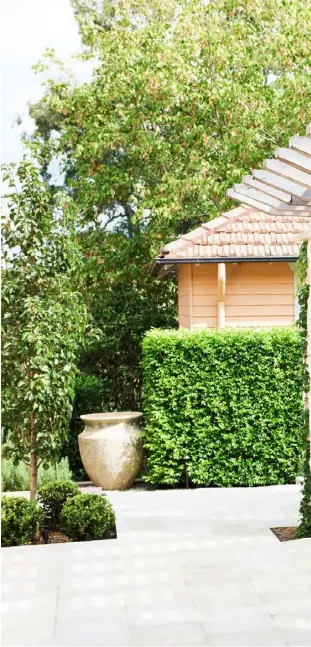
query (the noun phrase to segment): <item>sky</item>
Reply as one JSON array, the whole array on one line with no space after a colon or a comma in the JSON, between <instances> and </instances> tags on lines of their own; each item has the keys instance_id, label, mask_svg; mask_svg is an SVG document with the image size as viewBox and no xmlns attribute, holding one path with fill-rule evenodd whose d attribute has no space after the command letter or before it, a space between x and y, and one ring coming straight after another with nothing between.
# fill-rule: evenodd
<instances>
[{"instance_id":1,"label":"sky","mask_svg":"<svg viewBox=\"0 0 311 647\"><path fill-rule=\"evenodd\" d=\"M2 0L1 28L0 32L2 61L1 98L1 162L5 163L19 160L23 153L20 135L22 131L32 132L33 123L28 114L27 104L40 98L43 92L41 84L44 77L33 72L31 68L42 57L45 47L54 48L58 57L64 61L67 67L71 67L80 80L85 80L89 73L83 63L71 60L71 55L80 50L80 40L72 9L69 0ZM12 125L18 114L23 120L21 127Z\"/></svg>"}]
</instances>

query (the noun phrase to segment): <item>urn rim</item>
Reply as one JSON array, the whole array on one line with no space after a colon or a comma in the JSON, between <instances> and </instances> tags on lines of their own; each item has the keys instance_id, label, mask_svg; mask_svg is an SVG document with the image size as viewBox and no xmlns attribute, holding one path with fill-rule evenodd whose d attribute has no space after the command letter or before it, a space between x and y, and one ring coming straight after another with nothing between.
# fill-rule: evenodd
<instances>
[{"instance_id":1,"label":"urn rim","mask_svg":"<svg viewBox=\"0 0 311 647\"><path fill-rule=\"evenodd\" d=\"M93 413L81 415L80 417L83 421L88 422L102 422L106 421L109 422L124 421L128 421L135 420L139 418L143 415L142 412L126 411L122 411L120 412L111 412Z\"/></svg>"}]
</instances>

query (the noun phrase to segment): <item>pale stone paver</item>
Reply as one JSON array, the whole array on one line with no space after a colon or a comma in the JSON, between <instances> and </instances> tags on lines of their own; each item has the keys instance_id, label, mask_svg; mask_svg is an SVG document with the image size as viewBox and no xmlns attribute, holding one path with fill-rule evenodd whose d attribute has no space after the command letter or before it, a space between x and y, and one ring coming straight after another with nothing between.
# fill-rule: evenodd
<instances>
[{"instance_id":1,"label":"pale stone paver","mask_svg":"<svg viewBox=\"0 0 311 647\"><path fill-rule=\"evenodd\" d=\"M311 645L311 539L280 543L268 528L273 526L296 525L298 520L299 485L261 488L249 488L112 492L107 494L116 511L118 540L2 549L2 645L35 646L142 646L259 645Z\"/></svg>"}]
</instances>

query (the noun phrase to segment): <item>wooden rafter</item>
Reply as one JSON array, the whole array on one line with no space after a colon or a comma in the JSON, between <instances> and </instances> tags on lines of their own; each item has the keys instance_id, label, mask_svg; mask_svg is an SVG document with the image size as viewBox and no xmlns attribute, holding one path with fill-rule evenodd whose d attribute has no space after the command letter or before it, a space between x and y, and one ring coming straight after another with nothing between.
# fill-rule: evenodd
<instances>
[{"instance_id":1,"label":"wooden rafter","mask_svg":"<svg viewBox=\"0 0 311 647\"><path fill-rule=\"evenodd\" d=\"M228 191L228 196L244 204L268 213L277 213L281 215L301 214L310 217L311 223L311 123L306 129L306 136L294 135L290 140L288 148L280 148L275 151L275 158L264 160L263 169L253 171L251 175L245 176L242 184L235 184L233 188Z\"/></svg>"}]
</instances>

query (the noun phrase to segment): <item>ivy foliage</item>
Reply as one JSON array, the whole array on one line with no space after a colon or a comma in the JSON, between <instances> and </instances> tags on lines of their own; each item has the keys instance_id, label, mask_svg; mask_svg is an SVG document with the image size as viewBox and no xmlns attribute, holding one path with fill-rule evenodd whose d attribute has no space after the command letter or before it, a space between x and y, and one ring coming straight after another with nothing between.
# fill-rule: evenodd
<instances>
[{"instance_id":1,"label":"ivy foliage","mask_svg":"<svg viewBox=\"0 0 311 647\"><path fill-rule=\"evenodd\" d=\"M304 424L302 429L303 447L303 474L304 480L300 507L301 523L298 530L300 536L311 537L311 482L310 459L309 419L310 413L306 406L304 416ZM298 265L300 273L300 284L299 295L300 313L298 325L301 333L304 351L304 356L306 360L307 336L307 310L310 291L310 286L306 283L307 271L307 243L305 242L301 247L300 257ZM310 388L310 378L306 361L304 363L304 393L308 395Z\"/></svg>"},{"instance_id":2,"label":"ivy foliage","mask_svg":"<svg viewBox=\"0 0 311 647\"><path fill-rule=\"evenodd\" d=\"M268 485L293 482L296 476L302 446L303 406L301 395L303 377L301 340L297 331L291 328L265 330L214 330L197 332L155 330L147 333L143 343L143 407L146 426L144 440L148 466L146 480L153 485L180 485L184 483L186 469L191 483L196 485L229 487L240 486Z\"/></svg>"}]
</instances>

